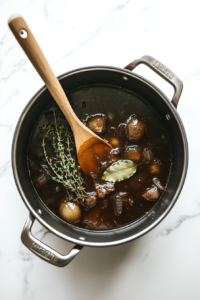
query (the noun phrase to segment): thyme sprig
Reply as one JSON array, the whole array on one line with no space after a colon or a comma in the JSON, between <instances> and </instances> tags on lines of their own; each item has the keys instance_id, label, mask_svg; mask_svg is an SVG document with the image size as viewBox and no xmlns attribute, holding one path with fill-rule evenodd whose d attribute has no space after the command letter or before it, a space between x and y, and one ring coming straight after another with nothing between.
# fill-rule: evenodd
<instances>
[{"instance_id":1,"label":"thyme sprig","mask_svg":"<svg viewBox=\"0 0 200 300\"><path fill-rule=\"evenodd\" d=\"M85 191L84 182L80 172L77 168L75 160L71 154L71 147L74 145L72 132L67 121L66 120L65 125L61 124L58 124L56 114L54 110L53 115L55 120L47 124L42 127L43 136L41 145L43 148L45 159L48 164L50 168L51 172L46 172L51 176L53 180L63 184L63 186L67 188L67 191L69 196L69 200L72 201L83 203L85 198L87 197L87 193ZM46 140L50 140L54 150L54 152L58 160L55 163L52 158L48 156L46 149Z\"/></svg>"}]
</instances>

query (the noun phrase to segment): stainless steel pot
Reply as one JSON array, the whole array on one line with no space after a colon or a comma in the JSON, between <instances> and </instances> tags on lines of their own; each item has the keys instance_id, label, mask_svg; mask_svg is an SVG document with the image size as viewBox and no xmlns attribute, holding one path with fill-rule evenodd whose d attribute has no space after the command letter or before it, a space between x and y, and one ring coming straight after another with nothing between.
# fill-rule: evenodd
<instances>
[{"instance_id":1,"label":"stainless steel pot","mask_svg":"<svg viewBox=\"0 0 200 300\"><path fill-rule=\"evenodd\" d=\"M62 267L68 264L79 252L83 246L104 247L122 244L138 238L145 234L159 224L169 212L175 203L180 193L184 183L186 175L188 162L188 151L187 140L184 128L180 118L176 110L183 86L182 82L165 66L150 56L143 56L142 58L134 61L123 69L112 67L90 67L76 70L65 74L59 77L60 82L66 93L71 90L84 86L90 86L100 84L121 87L133 92L147 101L161 117L168 131L171 140L173 155L173 164L170 178L167 189L163 196L151 212L144 218L136 223L112 230L104 231L95 231L78 228L72 225L66 225L50 212L37 195L31 183L27 166L27 150L29 137L38 116L47 106L53 100L46 87L43 87L30 101L22 113L15 131L12 150L12 162L14 177L20 194L30 213L22 232L21 239L25 246L41 258L54 265ZM34 237L31 233L31 228L35 219L36 219L47 229L61 238L76 244L69 254L63 256ZM173 86L175 90L171 103L160 90L147 80L131 72L135 67L141 63L145 64L161 76Z\"/></svg>"}]
</instances>

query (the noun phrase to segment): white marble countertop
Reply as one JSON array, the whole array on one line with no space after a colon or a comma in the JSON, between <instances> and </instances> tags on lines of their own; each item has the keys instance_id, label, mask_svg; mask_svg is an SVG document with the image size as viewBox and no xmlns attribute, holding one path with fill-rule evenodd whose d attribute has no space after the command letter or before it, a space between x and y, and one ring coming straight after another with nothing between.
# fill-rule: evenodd
<instances>
[{"instance_id":1,"label":"white marble countertop","mask_svg":"<svg viewBox=\"0 0 200 300\"><path fill-rule=\"evenodd\" d=\"M0 201L0 300L15 299L98 299L177 300L200 299L199 279L200 275L200 199L197 189L199 185L199 164L200 142L199 138L200 124L199 120L200 108L199 90L200 78L200 45L199 41L200 15L200 0L170 0L166 1L152 0L106 0L100 1L82 0L0 0L0 143L0 186L1 190ZM57 268L43 261L30 252L21 242L20 237L28 212L17 190L13 177L11 166L11 145L16 124L24 107L30 99L44 84L26 57L7 26L7 20L12 13L19 13L23 15L33 32L57 76L72 69L93 65L105 65L123 67L132 61L146 54L153 56L172 70L184 82L184 88L178 107L178 111L184 124L188 137L190 156L188 175L180 197L170 213L155 229L139 239L121 246L109 248L84 248L76 258L65 268ZM41 240L64 254L71 248L71 244L54 236L37 223L33 229L34 234ZM173 88L144 66L140 66L136 71L154 83L171 99L173 94Z\"/></svg>"}]
</instances>

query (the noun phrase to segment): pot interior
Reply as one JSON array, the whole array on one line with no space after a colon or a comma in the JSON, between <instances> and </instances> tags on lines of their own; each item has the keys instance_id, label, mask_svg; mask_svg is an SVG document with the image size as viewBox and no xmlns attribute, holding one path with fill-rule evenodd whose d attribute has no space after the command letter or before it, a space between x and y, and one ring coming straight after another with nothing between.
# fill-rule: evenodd
<instances>
[{"instance_id":1,"label":"pot interior","mask_svg":"<svg viewBox=\"0 0 200 300\"><path fill-rule=\"evenodd\" d=\"M98 86L111 87L116 87L117 92L121 88L135 94L135 99L139 97L145 100L146 105L150 105L157 113L165 124L170 137L173 155L173 163L170 177L168 187L163 196L148 215L136 223L108 231L95 231L78 228L72 225L67 225L50 212L39 198L34 189L30 180L27 165L27 151L29 139L34 126L39 116L54 100L46 88L44 88L36 94L26 107L19 121L15 134L13 145L13 168L16 181L19 190L26 205L33 215L46 227L51 231L61 237L69 241L90 246L107 246L119 244L137 238L150 230L160 222L167 214L174 204L181 190L185 178L187 166L187 142L183 126L177 113L168 99L156 88L151 84L142 78L128 71L112 68L99 68L91 68L79 70L66 74L60 77L60 82L67 95L83 86L86 92L91 87ZM83 97L82 102L74 104L81 107L75 107L75 112L77 109L81 112L86 102ZM92 105L101 105L100 100L98 98L91 101ZM118 100L110 94L110 101L116 101L116 106L120 100L120 95ZM38 215L38 210L42 211L42 216ZM132 111L130 115L136 112Z\"/></svg>"}]
</instances>

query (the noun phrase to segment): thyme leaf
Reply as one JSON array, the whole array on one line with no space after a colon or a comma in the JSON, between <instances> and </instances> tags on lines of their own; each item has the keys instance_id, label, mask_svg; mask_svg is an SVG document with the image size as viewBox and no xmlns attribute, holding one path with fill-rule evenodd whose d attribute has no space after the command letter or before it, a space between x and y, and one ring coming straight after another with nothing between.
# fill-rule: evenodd
<instances>
[{"instance_id":1,"label":"thyme leaf","mask_svg":"<svg viewBox=\"0 0 200 300\"><path fill-rule=\"evenodd\" d=\"M74 146L73 137L71 130L67 121L66 120L65 125L60 125L57 121L55 110L53 113L54 121L47 124L42 127L41 131L43 135L42 140L42 145L45 159L50 168L51 172L47 171L47 172L51 177L52 180L62 183L67 189L70 201L74 201L76 202L83 203L87 195L85 188L83 179L80 172L76 166L75 160L73 158L71 152L72 148L71 145ZM55 154L58 160L54 163L52 163L52 158L49 158L46 147L46 140L50 140Z\"/></svg>"}]
</instances>

